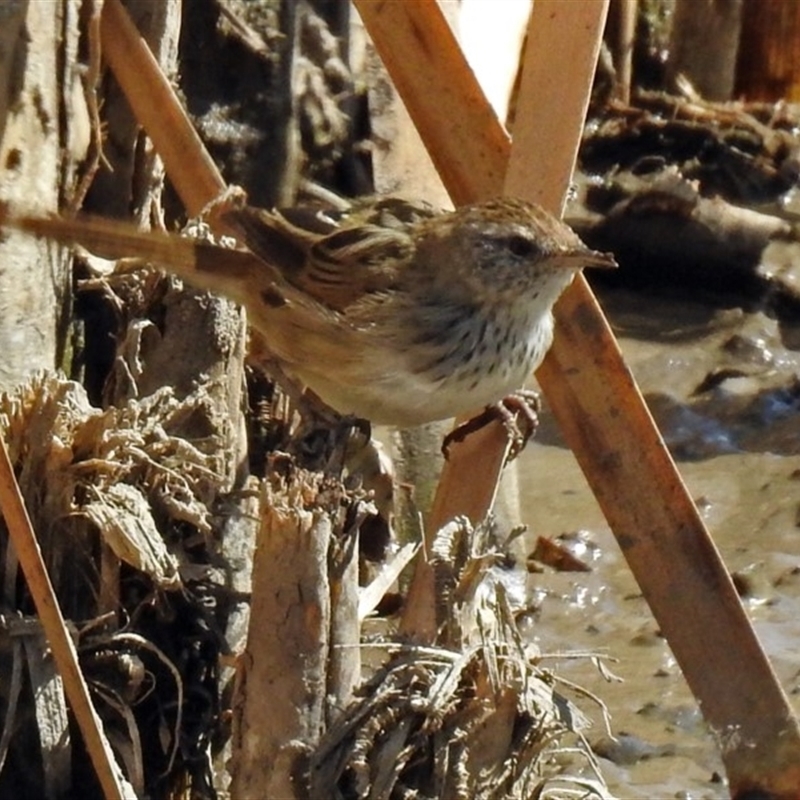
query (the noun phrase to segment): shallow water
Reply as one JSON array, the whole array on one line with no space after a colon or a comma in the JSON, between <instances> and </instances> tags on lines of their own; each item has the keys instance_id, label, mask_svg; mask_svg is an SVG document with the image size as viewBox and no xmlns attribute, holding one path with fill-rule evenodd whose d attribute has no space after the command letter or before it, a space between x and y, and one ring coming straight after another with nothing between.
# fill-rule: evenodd
<instances>
[{"instance_id":1,"label":"shallow water","mask_svg":"<svg viewBox=\"0 0 800 800\"><path fill-rule=\"evenodd\" d=\"M786 327L760 313L714 307L681 299L647 299L618 290L601 298L629 363L725 562L744 594L743 601L765 650L790 699L795 702L800 689L800 502L800 397L796 376L800 373L799 328ZM547 411L537 438L520 457L519 487L523 520L529 527L529 546L538 535L552 537L579 531L596 547L588 555L592 573L540 573L527 576L529 596L535 610L525 621L525 631L545 653L577 651L605 652L612 660L607 665L622 681L606 682L588 659L555 659L558 673L598 694L610 709L614 734L629 733L620 754L600 748L623 764L601 757L602 770L613 793L622 798L728 798L718 751L674 660L571 453L564 446ZM582 700L579 704L596 720L588 738L595 742L605 736L601 714Z\"/></svg>"}]
</instances>

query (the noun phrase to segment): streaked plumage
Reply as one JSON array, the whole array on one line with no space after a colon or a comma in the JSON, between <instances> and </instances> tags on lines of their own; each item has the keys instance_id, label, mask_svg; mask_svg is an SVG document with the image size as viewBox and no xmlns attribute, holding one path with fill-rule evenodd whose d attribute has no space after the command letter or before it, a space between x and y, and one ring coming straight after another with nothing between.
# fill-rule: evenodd
<instances>
[{"instance_id":1,"label":"streaked plumage","mask_svg":"<svg viewBox=\"0 0 800 800\"><path fill-rule=\"evenodd\" d=\"M589 250L567 226L529 202L503 198L442 213L391 198L355 207L346 214L297 209L280 212L243 207L227 211L222 218L250 252L234 251L157 234L128 230L124 241L116 240L117 254L144 257L202 287L224 294L246 306L251 324L263 334L269 348L282 367L340 413L405 427L458 415L495 402L522 386L543 358L552 340L552 306L581 266L613 267L612 257ZM111 243L121 224L86 220L17 220L14 224L37 233L77 242L92 250L92 238Z\"/></svg>"}]
</instances>

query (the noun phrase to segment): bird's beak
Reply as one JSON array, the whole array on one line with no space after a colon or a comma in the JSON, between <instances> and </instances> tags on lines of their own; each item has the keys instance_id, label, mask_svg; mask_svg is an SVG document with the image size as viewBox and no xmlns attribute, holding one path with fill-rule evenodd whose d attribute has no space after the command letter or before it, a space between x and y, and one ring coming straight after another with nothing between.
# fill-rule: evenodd
<instances>
[{"instance_id":1,"label":"bird's beak","mask_svg":"<svg viewBox=\"0 0 800 800\"><path fill-rule=\"evenodd\" d=\"M576 269L585 268L614 269L619 266L612 254L592 250L588 249L573 249L562 252L559 256L559 259L565 267Z\"/></svg>"}]
</instances>

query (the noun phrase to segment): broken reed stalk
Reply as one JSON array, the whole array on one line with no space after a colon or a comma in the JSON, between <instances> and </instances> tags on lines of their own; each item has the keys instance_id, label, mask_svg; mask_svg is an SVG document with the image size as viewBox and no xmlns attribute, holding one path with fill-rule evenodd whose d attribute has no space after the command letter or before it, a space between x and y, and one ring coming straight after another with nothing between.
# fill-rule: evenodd
<instances>
[{"instance_id":1,"label":"broken reed stalk","mask_svg":"<svg viewBox=\"0 0 800 800\"><path fill-rule=\"evenodd\" d=\"M712 730L717 731L733 794L765 790L780 798L796 797L800 778L800 729L739 601L728 574L657 431L588 285L580 276L556 306L556 342L537 375L568 442L576 456ZM503 193L502 175L513 157L506 188L558 211L571 164L561 161L577 143L581 121L575 118L573 101L585 93L590 77L586 60L594 49L606 3L564 3L557 0L537 0L532 15L515 130L515 153L496 118L487 130L488 103L476 109L476 81L453 39L434 0L400 3L355 0L358 10L445 182L458 204ZM453 448L440 485L430 531L448 514L465 513L478 521L489 507L476 510L477 498L490 502L506 437L497 427L478 444L475 436ZM404 627L428 640L435 634L431 570L423 568L415 580L410 619ZM475 113L476 129L467 123Z\"/></svg>"},{"instance_id":2,"label":"broken reed stalk","mask_svg":"<svg viewBox=\"0 0 800 800\"><path fill-rule=\"evenodd\" d=\"M328 516L292 507L294 502L273 495L262 516L254 557L252 595L249 631L236 691L231 792L233 797L282 797L299 799L300 787L291 779L303 747L318 740L324 729L327 694L326 670L330 651L331 610L327 566L332 530Z\"/></svg>"},{"instance_id":3,"label":"broken reed stalk","mask_svg":"<svg viewBox=\"0 0 800 800\"><path fill-rule=\"evenodd\" d=\"M338 514L338 503L323 509L320 474L296 470L281 478L279 468L264 489L262 512L253 561L250 620L246 647L241 659L234 705L231 797L277 797L302 799L305 785L297 779L300 764L330 724L329 715L338 715L351 699L353 690L361 679L360 624L357 611L357 534L343 529L349 518Z\"/></svg>"},{"instance_id":4,"label":"broken reed stalk","mask_svg":"<svg viewBox=\"0 0 800 800\"><path fill-rule=\"evenodd\" d=\"M10 542L16 550L17 557L64 685L64 690L74 715L105 798L109 800L135 800L133 789L124 778L102 729L102 724L92 704L90 694L79 665L76 650L60 609L12 468L4 438L0 434L0 509L8 530Z\"/></svg>"}]
</instances>

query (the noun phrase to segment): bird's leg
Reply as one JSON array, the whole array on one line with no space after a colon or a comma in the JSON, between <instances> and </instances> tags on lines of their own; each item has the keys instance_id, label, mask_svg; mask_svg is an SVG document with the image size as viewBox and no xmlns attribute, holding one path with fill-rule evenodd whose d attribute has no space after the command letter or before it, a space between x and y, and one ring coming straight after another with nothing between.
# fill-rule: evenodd
<instances>
[{"instance_id":1,"label":"bird's leg","mask_svg":"<svg viewBox=\"0 0 800 800\"><path fill-rule=\"evenodd\" d=\"M293 443L289 449L300 461L305 468L341 477L352 452L356 452L361 448L368 446L371 440L371 428L368 421L350 416L337 416L335 420L312 416L304 417L300 427L293 438Z\"/></svg>"},{"instance_id":2,"label":"bird's leg","mask_svg":"<svg viewBox=\"0 0 800 800\"><path fill-rule=\"evenodd\" d=\"M333 427L341 422L342 416L311 392L284 367L282 361L273 354L262 336L254 333L250 341L250 359L267 373L289 399L301 418L301 427L308 427L312 425Z\"/></svg>"},{"instance_id":3,"label":"bird's leg","mask_svg":"<svg viewBox=\"0 0 800 800\"><path fill-rule=\"evenodd\" d=\"M539 425L539 413L541 409L541 402L539 393L533 390L521 389L505 398L491 408L496 408L511 440L511 445L508 460L513 460L524 448L529 440L534 436Z\"/></svg>"},{"instance_id":4,"label":"bird's leg","mask_svg":"<svg viewBox=\"0 0 800 800\"><path fill-rule=\"evenodd\" d=\"M444 438L442 446L443 455L448 459L450 446L454 442L461 442L470 434L482 428L494 420L500 420L506 429L511 444L508 460L513 460L524 448L528 441L535 433L539 423L538 415L541 408L539 393L532 390L521 389L498 402L488 406L481 413L459 425Z\"/></svg>"},{"instance_id":5,"label":"bird's leg","mask_svg":"<svg viewBox=\"0 0 800 800\"><path fill-rule=\"evenodd\" d=\"M226 187L215 197L204 206L199 215L199 219L206 223L214 230L230 230L230 225L226 224L224 218L226 214L232 210L240 209L246 205L247 197L245 190L237 185L231 185Z\"/></svg>"},{"instance_id":6,"label":"bird's leg","mask_svg":"<svg viewBox=\"0 0 800 800\"><path fill-rule=\"evenodd\" d=\"M352 432L370 440L369 422L343 416L326 404L285 369L281 360L274 356L262 338L254 336L251 340L251 358L275 383L289 400L293 409L299 416L299 423L295 428L292 424L292 414L286 421L287 440L280 446L297 458L299 463L309 469L337 473L336 464L341 464Z\"/></svg>"}]
</instances>

